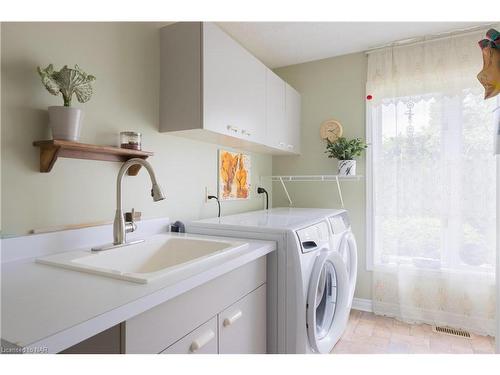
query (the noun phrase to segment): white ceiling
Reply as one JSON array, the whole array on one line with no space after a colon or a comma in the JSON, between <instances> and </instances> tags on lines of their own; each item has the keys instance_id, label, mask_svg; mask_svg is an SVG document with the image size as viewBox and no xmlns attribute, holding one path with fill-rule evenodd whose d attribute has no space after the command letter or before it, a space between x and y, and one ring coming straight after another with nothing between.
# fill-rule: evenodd
<instances>
[{"instance_id":1,"label":"white ceiling","mask_svg":"<svg viewBox=\"0 0 500 375\"><path fill-rule=\"evenodd\" d=\"M482 23L462 22L222 22L217 24L269 67L274 68L358 52L399 40L430 35L472 27Z\"/></svg>"}]
</instances>

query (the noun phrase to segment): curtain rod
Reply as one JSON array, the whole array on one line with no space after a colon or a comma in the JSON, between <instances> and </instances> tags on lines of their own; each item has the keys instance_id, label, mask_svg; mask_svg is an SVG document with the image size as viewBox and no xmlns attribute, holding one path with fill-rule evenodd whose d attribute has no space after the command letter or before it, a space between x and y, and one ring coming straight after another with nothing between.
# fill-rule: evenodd
<instances>
[{"instance_id":1,"label":"curtain rod","mask_svg":"<svg viewBox=\"0 0 500 375\"><path fill-rule=\"evenodd\" d=\"M366 54L369 54L378 51L391 48L408 46L411 45L415 45L430 41L434 41L439 40L450 38L457 36L468 35L482 30L486 30L490 28L499 25L495 23L480 25L468 28L460 29L436 34L426 35L428 36L409 38L400 40L383 45L371 48L365 51Z\"/></svg>"}]
</instances>

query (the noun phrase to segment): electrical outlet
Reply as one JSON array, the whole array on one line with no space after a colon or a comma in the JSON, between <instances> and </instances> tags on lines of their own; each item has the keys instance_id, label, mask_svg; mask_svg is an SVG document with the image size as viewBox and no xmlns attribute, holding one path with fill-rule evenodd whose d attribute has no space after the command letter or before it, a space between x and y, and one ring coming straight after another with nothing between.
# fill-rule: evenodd
<instances>
[{"instance_id":1,"label":"electrical outlet","mask_svg":"<svg viewBox=\"0 0 500 375\"><path fill-rule=\"evenodd\" d=\"M205 192L204 197L205 203L208 203L209 201L208 197L211 196L217 196L217 194L215 194L211 193L211 191L207 185L205 188L204 194Z\"/></svg>"},{"instance_id":2,"label":"electrical outlet","mask_svg":"<svg viewBox=\"0 0 500 375\"><path fill-rule=\"evenodd\" d=\"M209 189L206 185L205 190L205 203L208 203L209 199L208 198L209 195L212 195L209 193Z\"/></svg>"}]
</instances>

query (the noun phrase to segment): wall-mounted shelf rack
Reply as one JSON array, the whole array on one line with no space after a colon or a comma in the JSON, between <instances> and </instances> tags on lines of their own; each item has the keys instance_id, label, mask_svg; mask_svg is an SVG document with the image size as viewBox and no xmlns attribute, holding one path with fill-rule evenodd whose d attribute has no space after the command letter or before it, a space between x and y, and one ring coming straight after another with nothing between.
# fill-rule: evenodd
<instances>
[{"instance_id":1,"label":"wall-mounted shelf rack","mask_svg":"<svg viewBox=\"0 0 500 375\"><path fill-rule=\"evenodd\" d=\"M285 182L336 182L337 188L341 203L343 209L344 208L344 204L340 181L359 181L364 177L360 175L353 176L331 175L294 175L292 176L265 176L261 177L271 179L271 181L280 182L284 190L288 200L291 207L293 203L289 193L286 187Z\"/></svg>"},{"instance_id":2,"label":"wall-mounted shelf rack","mask_svg":"<svg viewBox=\"0 0 500 375\"><path fill-rule=\"evenodd\" d=\"M155 154L151 152L141 151L116 147L95 145L61 140L44 140L33 142L33 145L40 148L40 172L45 173L50 172L53 166L59 157L81 159L120 162L124 162L132 158L138 158L145 159ZM128 169L128 175L136 176L140 169L140 165L135 165Z\"/></svg>"}]
</instances>

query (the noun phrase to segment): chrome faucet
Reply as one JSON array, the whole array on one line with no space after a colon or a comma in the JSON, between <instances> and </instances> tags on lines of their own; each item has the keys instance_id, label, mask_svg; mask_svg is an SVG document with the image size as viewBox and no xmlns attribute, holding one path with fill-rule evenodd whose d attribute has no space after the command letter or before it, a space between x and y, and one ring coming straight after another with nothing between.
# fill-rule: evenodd
<instances>
[{"instance_id":1,"label":"chrome faucet","mask_svg":"<svg viewBox=\"0 0 500 375\"><path fill-rule=\"evenodd\" d=\"M122 183L123 177L130 167L137 165L143 166L148 172L152 183L151 194L155 202L165 199L165 197L156 179L155 173L151 165L143 159L137 158L132 158L125 162L121 167L118 173L117 181L116 200L116 209L113 227L113 244L97 248L92 248L92 251L99 251L106 250L117 247L125 246L145 241L143 240L136 240L131 242L127 242L126 237L126 233L132 232L136 229L136 225L133 220L134 214L132 213L132 222L125 222L122 207Z\"/></svg>"}]
</instances>

